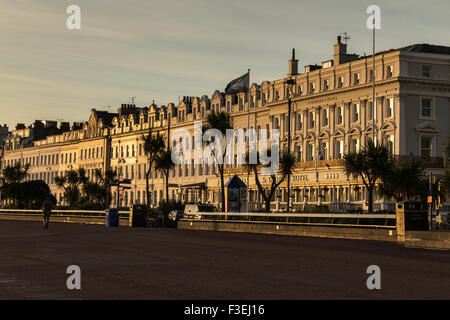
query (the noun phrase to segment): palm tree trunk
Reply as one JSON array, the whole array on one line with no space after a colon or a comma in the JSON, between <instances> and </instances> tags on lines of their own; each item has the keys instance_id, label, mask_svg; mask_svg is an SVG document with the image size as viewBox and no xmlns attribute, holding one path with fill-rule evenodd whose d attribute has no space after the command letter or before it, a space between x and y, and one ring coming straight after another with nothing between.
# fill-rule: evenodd
<instances>
[{"instance_id":1,"label":"palm tree trunk","mask_svg":"<svg viewBox=\"0 0 450 320\"><path fill-rule=\"evenodd\" d=\"M221 198L222 206L222 212L225 212L225 198L224 181L224 169L223 165L218 165L219 173L220 171L221 187L221 194L222 200Z\"/></svg>"},{"instance_id":2,"label":"palm tree trunk","mask_svg":"<svg viewBox=\"0 0 450 320\"><path fill-rule=\"evenodd\" d=\"M268 199L266 195L266 192L262 186L260 182L257 170L259 170L255 167L253 170L255 175L255 181L257 185L258 189L259 192L265 204L265 211L266 213L270 212L270 197L268 201Z\"/></svg>"},{"instance_id":3,"label":"palm tree trunk","mask_svg":"<svg viewBox=\"0 0 450 320\"><path fill-rule=\"evenodd\" d=\"M150 195L149 188L149 172L151 171L147 171L145 174L146 178L146 206L147 216L151 215L150 214L150 204L149 193Z\"/></svg>"},{"instance_id":4,"label":"palm tree trunk","mask_svg":"<svg viewBox=\"0 0 450 320\"><path fill-rule=\"evenodd\" d=\"M264 208L266 213L270 213L271 207L271 197L267 197L265 201L265 208Z\"/></svg>"},{"instance_id":5,"label":"palm tree trunk","mask_svg":"<svg viewBox=\"0 0 450 320\"><path fill-rule=\"evenodd\" d=\"M165 177L166 183L165 187L166 195L166 203L168 203L169 199L169 176L170 172L168 169L165 173Z\"/></svg>"},{"instance_id":6,"label":"palm tree trunk","mask_svg":"<svg viewBox=\"0 0 450 320\"><path fill-rule=\"evenodd\" d=\"M367 188L368 192L368 211L369 213L373 212L373 193L374 187L372 186L370 186Z\"/></svg>"}]
</instances>

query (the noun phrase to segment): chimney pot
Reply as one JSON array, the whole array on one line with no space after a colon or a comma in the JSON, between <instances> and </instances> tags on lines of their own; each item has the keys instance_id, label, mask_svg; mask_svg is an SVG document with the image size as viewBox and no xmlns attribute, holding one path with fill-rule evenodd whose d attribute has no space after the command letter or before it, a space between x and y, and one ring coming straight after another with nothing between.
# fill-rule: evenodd
<instances>
[{"instance_id":1,"label":"chimney pot","mask_svg":"<svg viewBox=\"0 0 450 320\"><path fill-rule=\"evenodd\" d=\"M298 74L298 59L295 58L295 48L293 48L292 51L292 59L288 61L289 70L287 75L290 77Z\"/></svg>"}]
</instances>

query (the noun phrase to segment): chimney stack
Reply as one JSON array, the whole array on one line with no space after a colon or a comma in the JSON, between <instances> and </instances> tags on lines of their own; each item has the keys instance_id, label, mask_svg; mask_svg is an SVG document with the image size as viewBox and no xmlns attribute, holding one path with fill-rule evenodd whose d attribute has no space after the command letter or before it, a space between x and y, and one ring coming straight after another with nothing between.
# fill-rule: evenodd
<instances>
[{"instance_id":1,"label":"chimney stack","mask_svg":"<svg viewBox=\"0 0 450 320\"><path fill-rule=\"evenodd\" d=\"M334 45L334 57L333 55L334 64L335 66L345 62L345 58L347 54L347 45L341 42L341 36L337 36L337 44Z\"/></svg>"},{"instance_id":2,"label":"chimney stack","mask_svg":"<svg viewBox=\"0 0 450 320\"><path fill-rule=\"evenodd\" d=\"M292 51L292 59L288 61L289 68L288 77L298 75L298 59L295 59L295 48L293 48Z\"/></svg>"}]
</instances>

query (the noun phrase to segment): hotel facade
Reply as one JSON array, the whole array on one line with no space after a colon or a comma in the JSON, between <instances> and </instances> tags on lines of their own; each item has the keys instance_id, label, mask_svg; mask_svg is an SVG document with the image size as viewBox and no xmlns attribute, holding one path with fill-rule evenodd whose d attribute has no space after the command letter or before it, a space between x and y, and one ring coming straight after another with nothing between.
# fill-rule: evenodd
<instances>
[{"instance_id":1,"label":"hotel facade","mask_svg":"<svg viewBox=\"0 0 450 320\"><path fill-rule=\"evenodd\" d=\"M285 78L251 85L248 94L243 92L235 95L228 95L216 90L212 96L185 97L176 105L172 103L162 106L137 107L133 104L123 104L116 113L92 109L88 122L74 124L70 129L66 123L53 134L47 134L40 140L36 134L36 124L27 128L22 127L12 131L5 141L5 152L2 161L3 167L19 162L31 164L27 180L45 180L60 204L64 204L63 191L54 184L54 178L71 169L85 168L90 179L94 179L94 169L117 169L121 179L132 179L132 188L124 192L120 205L128 206L134 203L145 203L145 173L149 162L143 151L142 136L151 131L159 131L167 138L168 130L185 129L193 134L195 121L204 121L211 111L226 111L231 113L233 128L279 129L281 147L287 145L290 118L290 147L299 162L290 184L291 207L300 208L307 204L327 204L337 211L367 207L367 192L361 180L347 177L343 170L342 156L349 151L355 151L366 145L368 139L374 136L376 141L385 144L397 159L420 158L427 172L441 174L445 165L444 146L450 133L450 47L419 44L375 53L375 68L372 56L363 57L347 53L347 47L339 38L333 49L333 58L318 65L306 65L303 72L299 72L294 49L288 64L288 72ZM172 170L169 180L169 197L187 202L219 203L220 191L220 179L215 165L195 164L193 158L191 163L178 165ZM227 165L225 169L225 183L236 173L249 187L249 203L252 210L260 210L262 203L252 174L247 182L247 171L241 166ZM164 196L164 180L161 174L153 171L150 180L152 202L155 207ZM285 181L279 188L272 204L272 210L282 210L287 204L287 187ZM374 209L392 209L392 201L375 197ZM269 177L260 177L264 186L269 183ZM371 97L375 79L375 104ZM291 102L291 116L287 115L289 98ZM55 125L39 122L46 129ZM113 200L117 196L113 188Z\"/></svg>"}]
</instances>

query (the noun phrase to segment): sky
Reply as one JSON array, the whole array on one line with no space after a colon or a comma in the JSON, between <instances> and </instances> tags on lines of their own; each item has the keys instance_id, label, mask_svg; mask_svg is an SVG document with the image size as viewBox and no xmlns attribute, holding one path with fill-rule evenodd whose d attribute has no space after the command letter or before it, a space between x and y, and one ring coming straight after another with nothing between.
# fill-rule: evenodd
<instances>
[{"instance_id":1,"label":"sky","mask_svg":"<svg viewBox=\"0 0 450 320\"><path fill-rule=\"evenodd\" d=\"M366 25L368 5L376 4L381 8L381 29L377 31L376 50L397 48L416 43L426 43L450 46L450 0L419 1L415 0L377 1L355 0L327 1L279 0L275 1L257 0L234 1L212 0L125 0L0 0L0 124L6 123L11 129L18 123L31 124L35 119L44 120L87 121L91 108L115 111L123 103L128 103L133 96L138 106L148 106L154 101L159 105L178 102L180 96L211 96L216 89L223 90L228 82L251 69L251 82L273 81L286 75L292 48L296 48L300 72L304 65L319 63L331 59L337 34L347 32L350 36L347 52L370 55L372 50L371 32ZM71 5L78 5L81 10L81 30L69 30L65 23L71 14L65 11Z\"/></svg>"}]
</instances>

